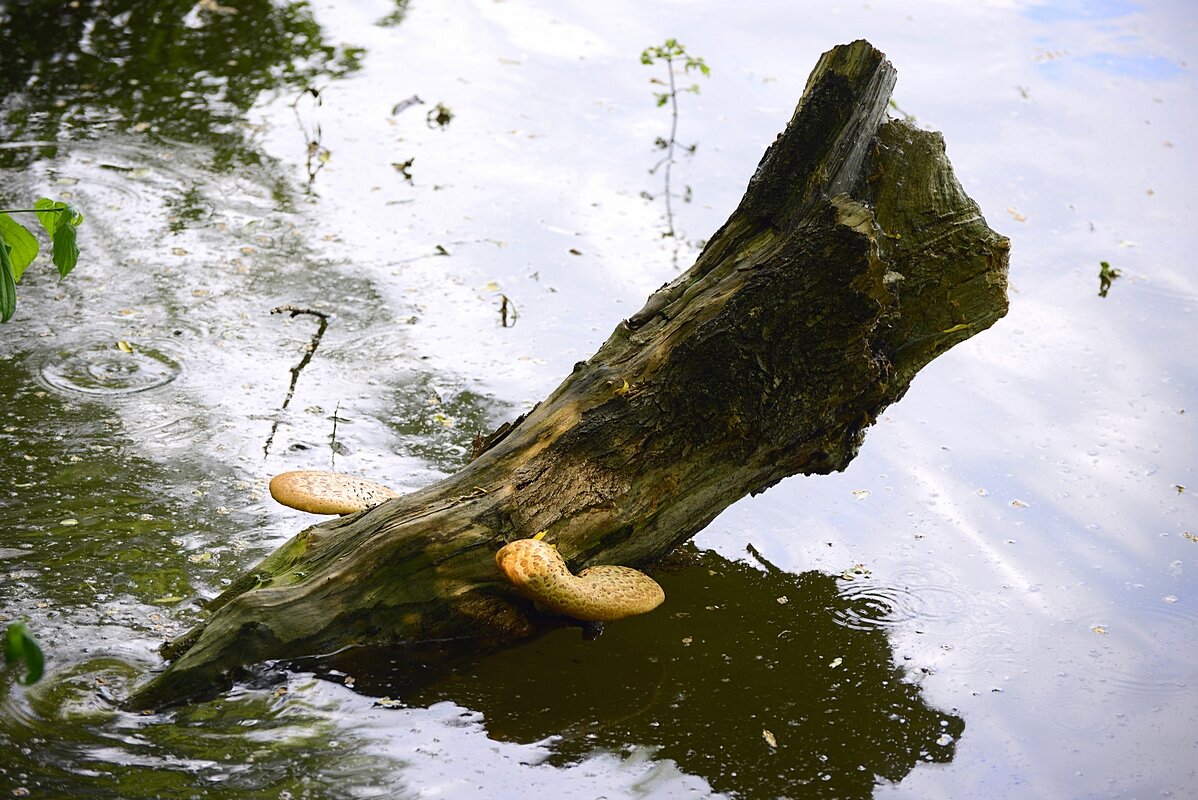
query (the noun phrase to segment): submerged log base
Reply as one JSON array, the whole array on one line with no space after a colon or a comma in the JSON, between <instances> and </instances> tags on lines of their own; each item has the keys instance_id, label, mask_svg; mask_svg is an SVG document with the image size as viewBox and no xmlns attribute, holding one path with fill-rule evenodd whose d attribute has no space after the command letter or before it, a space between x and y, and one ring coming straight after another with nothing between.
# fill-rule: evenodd
<instances>
[{"instance_id":1,"label":"submerged log base","mask_svg":"<svg viewBox=\"0 0 1198 800\"><path fill-rule=\"evenodd\" d=\"M989 229L952 174L940 135L883 119L896 74L881 52L860 41L832 49L820 59L787 130L769 147L737 210L709 242L693 267L657 292L551 395L499 437L481 441L478 456L455 476L357 515L322 523L299 534L214 600L210 619L163 649L172 664L128 701L132 708L157 708L220 688L240 665L332 652L345 647L456 640L475 648L501 645L564 623L539 612L504 581L493 560L501 545L545 531L574 572L595 564L645 565L688 540L731 503L792 475L840 471L855 456L865 430L929 360L996 321L1006 312L1008 240Z\"/></svg>"}]
</instances>

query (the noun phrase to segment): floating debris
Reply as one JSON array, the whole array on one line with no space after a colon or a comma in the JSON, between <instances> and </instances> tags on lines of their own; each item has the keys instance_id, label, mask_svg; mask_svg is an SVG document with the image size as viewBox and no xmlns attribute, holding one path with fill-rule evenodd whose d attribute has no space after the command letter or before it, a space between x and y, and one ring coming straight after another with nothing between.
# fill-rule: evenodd
<instances>
[{"instance_id":1,"label":"floating debris","mask_svg":"<svg viewBox=\"0 0 1198 800\"><path fill-rule=\"evenodd\" d=\"M429 128L439 128L443 130L447 127L452 120L454 115L451 109L441 103L437 103L432 110L430 110L426 116L426 122Z\"/></svg>"},{"instance_id":2,"label":"floating debris","mask_svg":"<svg viewBox=\"0 0 1198 800\"><path fill-rule=\"evenodd\" d=\"M500 308L501 322L501 326L505 328L513 327L519 315L515 305L506 294L501 294L501 303Z\"/></svg>"},{"instance_id":3,"label":"floating debris","mask_svg":"<svg viewBox=\"0 0 1198 800\"><path fill-rule=\"evenodd\" d=\"M394 105L391 111L391 115L394 116L411 107L417 105L424 104L424 101L416 95L411 95L413 96L400 101Z\"/></svg>"},{"instance_id":4,"label":"floating debris","mask_svg":"<svg viewBox=\"0 0 1198 800\"><path fill-rule=\"evenodd\" d=\"M1101 297L1106 297L1111 287L1114 280L1120 277L1121 273L1119 269L1112 268L1107 260L1100 262L1100 274L1099 272L1100 288L1098 294Z\"/></svg>"},{"instance_id":5,"label":"floating debris","mask_svg":"<svg viewBox=\"0 0 1198 800\"><path fill-rule=\"evenodd\" d=\"M389 697L385 697L374 700L374 706L391 709L398 709L406 707L403 702Z\"/></svg>"},{"instance_id":6,"label":"floating debris","mask_svg":"<svg viewBox=\"0 0 1198 800\"><path fill-rule=\"evenodd\" d=\"M410 171L414 162L414 158L410 158L402 162L392 162L391 166L400 172L405 181L409 183L413 183L413 177Z\"/></svg>"},{"instance_id":7,"label":"floating debris","mask_svg":"<svg viewBox=\"0 0 1198 800\"><path fill-rule=\"evenodd\" d=\"M867 577L871 575L872 571L861 563L857 563L843 571L840 576L842 579L849 580L862 577Z\"/></svg>"}]
</instances>

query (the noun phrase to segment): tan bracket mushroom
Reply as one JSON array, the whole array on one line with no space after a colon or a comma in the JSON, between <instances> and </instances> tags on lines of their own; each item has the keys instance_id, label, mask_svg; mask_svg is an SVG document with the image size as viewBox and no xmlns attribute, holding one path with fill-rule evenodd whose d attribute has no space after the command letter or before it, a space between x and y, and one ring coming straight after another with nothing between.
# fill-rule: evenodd
<instances>
[{"instance_id":1,"label":"tan bracket mushroom","mask_svg":"<svg viewBox=\"0 0 1198 800\"><path fill-rule=\"evenodd\" d=\"M601 565L585 569L576 576L570 572L563 558L554 546L534 538L520 540L507 544L496 553L496 564L521 595L554 613L590 623L612 621L651 611L664 601L665 595L661 586L646 574L628 567L613 565Z\"/></svg>"},{"instance_id":2,"label":"tan bracket mushroom","mask_svg":"<svg viewBox=\"0 0 1198 800\"><path fill-rule=\"evenodd\" d=\"M344 515L358 512L377 505L388 499L399 496L398 492L376 482L342 473L314 470L302 470L283 473L272 478L269 485L271 496L278 502L286 506L311 513Z\"/></svg>"}]
</instances>

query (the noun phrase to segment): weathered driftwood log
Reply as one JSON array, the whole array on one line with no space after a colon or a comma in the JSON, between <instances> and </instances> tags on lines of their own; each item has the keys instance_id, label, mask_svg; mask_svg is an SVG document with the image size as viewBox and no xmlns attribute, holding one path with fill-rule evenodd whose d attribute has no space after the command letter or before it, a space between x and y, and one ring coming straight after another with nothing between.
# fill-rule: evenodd
<instances>
[{"instance_id":1,"label":"weathered driftwood log","mask_svg":"<svg viewBox=\"0 0 1198 800\"><path fill-rule=\"evenodd\" d=\"M493 556L503 544L544 531L575 571L594 564L645 565L689 539L731 503L791 475L840 471L855 455L865 430L932 358L992 324L1006 312L1008 240L992 231L952 174L940 136L884 117L896 74L881 52L861 40L823 55L787 128L767 150L737 210L711 239L692 268L661 289L527 416L497 433L464 469L438 483L364 512L311 527L297 535L212 602L209 620L163 648L171 666L130 698L131 707L147 708L178 702L221 686L240 665L332 652L350 645L459 640L484 648L526 637L563 622L539 612L502 580Z\"/></svg>"}]
</instances>

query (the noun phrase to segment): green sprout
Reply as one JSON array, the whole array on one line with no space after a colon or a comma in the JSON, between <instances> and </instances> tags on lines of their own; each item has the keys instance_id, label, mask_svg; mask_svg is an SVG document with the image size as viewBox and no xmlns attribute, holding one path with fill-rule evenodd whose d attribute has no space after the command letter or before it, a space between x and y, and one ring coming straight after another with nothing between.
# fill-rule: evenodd
<instances>
[{"instance_id":1,"label":"green sprout","mask_svg":"<svg viewBox=\"0 0 1198 800\"><path fill-rule=\"evenodd\" d=\"M701 91L697 82L687 86L679 86L676 79L679 66L683 77L694 71L706 77L710 76L710 70L702 58L691 56L683 45L671 37L661 45L647 48L641 53L641 63L647 65L665 62L667 80L652 78L650 82L667 90L653 92L658 108L669 104L671 109L671 126L668 138L658 137L655 143L658 148L665 151L663 157L649 172L654 174L664 166L664 194L666 210L666 230L662 236L676 238L672 203L671 176L672 165L676 162L675 154L679 147L692 154L698 145L682 146L677 142L678 112L678 94L684 92L697 94ZM688 186L683 198L689 202L691 192Z\"/></svg>"}]
</instances>

